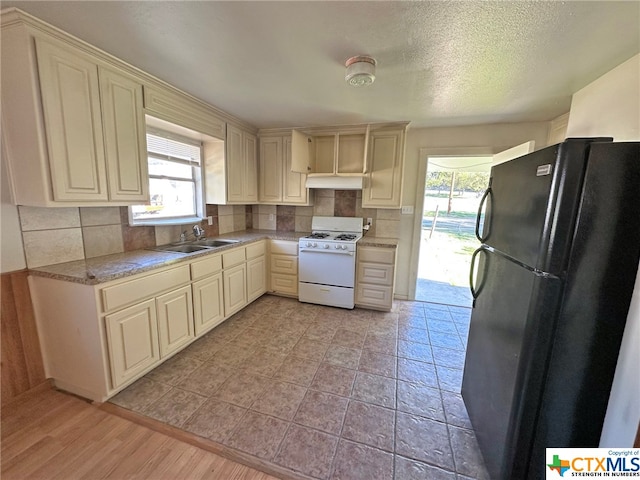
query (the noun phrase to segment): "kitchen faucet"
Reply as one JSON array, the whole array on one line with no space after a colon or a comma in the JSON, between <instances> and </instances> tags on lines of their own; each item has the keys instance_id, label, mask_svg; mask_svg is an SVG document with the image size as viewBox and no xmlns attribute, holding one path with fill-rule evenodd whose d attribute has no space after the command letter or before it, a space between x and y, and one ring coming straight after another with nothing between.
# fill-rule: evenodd
<instances>
[{"instance_id":1,"label":"kitchen faucet","mask_svg":"<svg viewBox=\"0 0 640 480\"><path fill-rule=\"evenodd\" d=\"M198 240L202 237L204 236L205 232L200 226L200 225L197 224L193 226L193 233L196 239Z\"/></svg>"},{"instance_id":2,"label":"kitchen faucet","mask_svg":"<svg viewBox=\"0 0 640 480\"><path fill-rule=\"evenodd\" d=\"M193 235L196 240L200 240L205 234L205 231L197 224L192 227L193 233ZM189 233L186 230L181 233L180 238L180 242L185 242Z\"/></svg>"}]
</instances>

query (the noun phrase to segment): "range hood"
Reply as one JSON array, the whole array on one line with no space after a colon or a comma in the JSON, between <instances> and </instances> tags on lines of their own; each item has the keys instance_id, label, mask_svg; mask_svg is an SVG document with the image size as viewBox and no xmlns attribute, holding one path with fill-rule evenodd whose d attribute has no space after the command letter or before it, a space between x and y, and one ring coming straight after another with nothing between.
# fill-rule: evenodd
<instances>
[{"instance_id":1,"label":"range hood","mask_svg":"<svg viewBox=\"0 0 640 480\"><path fill-rule=\"evenodd\" d=\"M325 175L311 174L307 176L306 184L306 188L327 189L350 190L363 190L364 175Z\"/></svg>"}]
</instances>

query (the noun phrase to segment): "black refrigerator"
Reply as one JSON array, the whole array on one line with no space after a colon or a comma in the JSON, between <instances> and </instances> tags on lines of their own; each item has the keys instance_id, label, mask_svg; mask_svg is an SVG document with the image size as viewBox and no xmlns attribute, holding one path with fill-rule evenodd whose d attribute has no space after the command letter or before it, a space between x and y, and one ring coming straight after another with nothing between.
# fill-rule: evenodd
<instances>
[{"instance_id":1,"label":"black refrigerator","mask_svg":"<svg viewBox=\"0 0 640 480\"><path fill-rule=\"evenodd\" d=\"M493 167L488 188L481 202L475 231L482 245L473 255L470 279L474 299L461 392L491 480L545 479L545 448L598 446L640 258L640 143L615 143L609 138L571 139Z\"/></svg>"}]
</instances>

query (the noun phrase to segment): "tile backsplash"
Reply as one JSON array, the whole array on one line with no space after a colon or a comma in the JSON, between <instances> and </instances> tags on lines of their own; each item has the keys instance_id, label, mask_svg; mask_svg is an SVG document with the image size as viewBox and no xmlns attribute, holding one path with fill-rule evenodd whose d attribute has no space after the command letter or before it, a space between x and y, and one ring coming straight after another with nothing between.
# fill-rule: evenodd
<instances>
[{"instance_id":1,"label":"tile backsplash","mask_svg":"<svg viewBox=\"0 0 640 480\"><path fill-rule=\"evenodd\" d=\"M129 226L127 207L79 207L49 208L18 206L27 266L31 268L47 265L152 247L178 241L182 230L190 231L191 225L159 226ZM311 230L311 219L313 215L373 218L374 222L369 234L381 237L399 238L400 210L362 209L361 191L351 190L319 190L315 190L314 206L254 205L206 205L206 214L214 219L211 226L207 221L201 222L207 236L211 237L252 228L288 232L307 232Z\"/></svg>"}]
</instances>

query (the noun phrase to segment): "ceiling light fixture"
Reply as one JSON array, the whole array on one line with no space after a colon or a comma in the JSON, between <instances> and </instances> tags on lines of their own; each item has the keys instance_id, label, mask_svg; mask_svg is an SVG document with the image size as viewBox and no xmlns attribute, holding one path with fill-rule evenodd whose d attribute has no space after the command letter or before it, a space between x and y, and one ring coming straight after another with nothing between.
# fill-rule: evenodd
<instances>
[{"instance_id":1,"label":"ceiling light fixture","mask_svg":"<svg viewBox=\"0 0 640 480\"><path fill-rule=\"evenodd\" d=\"M360 56L355 56L348 59L345 64L346 70L345 80L349 85L358 87L363 86L367 86L373 83L375 79L375 72L376 60L369 56L362 55Z\"/></svg>"}]
</instances>

